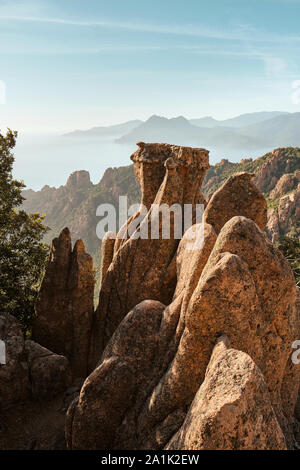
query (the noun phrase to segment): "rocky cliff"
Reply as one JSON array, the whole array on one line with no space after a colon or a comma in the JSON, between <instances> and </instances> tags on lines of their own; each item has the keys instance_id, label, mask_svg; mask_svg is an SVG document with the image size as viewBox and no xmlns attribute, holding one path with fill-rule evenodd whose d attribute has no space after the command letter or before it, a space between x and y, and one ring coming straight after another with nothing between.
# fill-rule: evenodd
<instances>
[{"instance_id":1,"label":"rocky cliff","mask_svg":"<svg viewBox=\"0 0 300 470\"><path fill-rule=\"evenodd\" d=\"M263 231L267 222L267 203L254 183L252 174L243 172L230 177L211 197L204 214L204 243L193 251L189 247L192 233L197 238L197 225L189 227L179 245L175 239L164 240L161 233L157 240L143 240L133 236L105 252L102 257L106 264L108 255L111 261L102 281L99 303L92 326L90 357L90 372L77 399L71 404L67 416L66 438L70 449L285 449L294 447L294 415L299 387L300 369L291 362L292 344L299 334L299 317L296 310L297 290L291 268L281 253L267 239ZM146 193L150 201L172 203L196 202L200 196L197 181L202 179L207 167L207 154L204 150L140 144L140 148L133 157L135 167L142 190L142 201ZM139 221L140 230L150 222L146 216ZM153 187L148 186L152 172Z\"/></svg>"},{"instance_id":2,"label":"rocky cliff","mask_svg":"<svg viewBox=\"0 0 300 470\"><path fill-rule=\"evenodd\" d=\"M24 194L25 198L24 209L30 212L38 212L46 214L46 222L52 230L47 233L45 241L50 243L53 237L57 237L64 227L68 226L74 238L81 238L85 241L86 249L99 264L100 244L95 232L95 228L99 220L96 216L96 208L103 203L110 203L117 207L119 196L127 194L129 205L138 202L140 197L140 189L135 177L133 166L107 169L100 182L95 185L91 183L87 172L79 171L70 176L66 185L56 189L46 186L40 191L25 190ZM210 167L203 182L202 191L207 200L215 192L228 177L236 173L245 171L256 174L254 181L267 200L269 209L269 221L267 229L269 237L277 240L280 235L291 234L299 234L299 215L296 209L299 204L299 190L298 186L300 166L300 148L281 148L273 151L256 160L248 159L243 160L239 163L233 163L223 159L219 164ZM289 174L289 183L282 181L276 191L273 191L280 178ZM285 196L289 197L280 202Z\"/></svg>"},{"instance_id":3,"label":"rocky cliff","mask_svg":"<svg viewBox=\"0 0 300 470\"><path fill-rule=\"evenodd\" d=\"M268 204L268 223L266 229L267 234L270 239L277 242L280 236L286 235L300 237L300 231L299 223L300 219L299 204L300 190L299 181L300 175L300 149L296 148L281 148L269 153L262 157L255 160L249 159L243 160L238 164L231 163L227 160L223 160L217 165L209 169L204 182L204 194L209 197L228 176L238 171L249 171L255 173L254 181L259 190L263 193L267 200Z\"/></svg>"},{"instance_id":4,"label":"rocky cliff","mask_svg":"<svg viewBox=\"0 0 300 470\"><path fill-rule=\"evenodd\" d=\"M33 341L24 342L17 326L10 317L0 317L0 337L8 346L8 363L0 368L0 393L10 408L15 401L26 403L28 390L33 397L57 394L80 376L86 379L69 407L66 416L66 441L69 449L165 449L169 450L240 449L293 449L300 445L299 400L300 364L293 359L294 345L300 334L299 292L289 263L266 235L267 217L267 202L261 191L269 191L271 201L284 191L291 191L297 181L297 154L285 155L286 150L279 150L254 162L248 160L239 165L257 165L255 175L244 170L221 178L220 169L232 164L224 161L213 170L217 191L207 191L208 197L202 224L197 224L192 220L179 241L171 229L169 238L164 238L161 218L157 238L144 239L135 235L148 230L154 203L183 206L204 202L201 185L208 168L208 152L204 149L158 144L138 143L138 149L132 156L136 176L141 189L141 200L148 212L141 213L141 206L117 234L109 234L102 245L100 294L98 309L93 311L92 261L79 240L72 249L69 229L64 229L58 239L53 240L49 262L36 306ZM124 227L128 229L133 225L135 229L124 236ZM70 178L75 185L81 178ZM272 178L276 167L277 179Z\"/></svg>"},{"instance_id":5,"label":"rocky cliff","mask_svg":"<svg viewBox=\"0 0 300 470\"><path fill-rule=\"evenodd\" d=\"M99 239L97 238L95 229L99 218L96 217L96 210L99 204L108 203L118 207L118 199L120 195L128 194L129 205L138 201L140 193L138 185L135 178L132 166L116 168L108 168L105 172L100 182L95 185L91 183L89 173L85 171L77 171L70 175L66 185L57 188L45 186L39 191L27 190L22 193L26 199L23 206L26 211L33 212L38 212L46 215L45 223L52 229L47 234L45 240L49 245L53 238L58 236L64 227L68 226L75 240L79 238L84 240L88 252L95 257L100 250Z\"/></svg>"}]
</instances>

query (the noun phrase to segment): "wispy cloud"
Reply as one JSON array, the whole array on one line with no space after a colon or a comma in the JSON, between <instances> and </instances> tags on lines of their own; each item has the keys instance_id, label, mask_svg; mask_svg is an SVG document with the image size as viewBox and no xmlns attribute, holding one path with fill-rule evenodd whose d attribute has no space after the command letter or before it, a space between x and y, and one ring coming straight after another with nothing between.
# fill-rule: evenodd
<instances>
[{"instance_id":1,"label":"wispy cloud","mask_svg":"<svg viewBox=\"0 0 300 470\"><path fill-rule=\"evenodd\" d=\"M54 17L38 16L10 15L0 14L0 21L16 21L21 22L44 23L59 25L83 27L97 27L115 29L120 29L139 32L163 34L192 37L237 41L271 42L293 41L300 41L300 36L287 37L283 38L273 34L255 30L251 25L245 25L241 24L228 30L224 30L213 28L209 28L205 25L193 25L189 24L183 25L151 24L138 21L134 22L128 22L114 21L105 19L89 20L82 20Z\"/></svg>"},{"instance_id":2,"label":"wispy cloud","mask_svg":"<svg viewBox=\"0 0 300 470\"><path fill-rule=\"evenodd\" d=\"M284 59L279 56L275 56L272 47L247 47L246 42L243 46L231 44L225 47L221 47L209 45L196 45L175 43L161 44L128 44L124 43L95 45L77 46L71 46L60 44L59 47L47 44L46 46L39 43L35 43L29 47L25 43L19 42L17 48L7 40L0 43L0 54L27 54L32 55L36 54L59 55L94 55L128 53L128 54L151 53L166 53L177 50L179 55L188 54L199 56L209 56L235 58L238 60L247 60L259 61L263 64L266 77L280 77L289 75L289 63ZM293 56L298 58L299 49L295 48ZM281 51L277 49L277 53L281 52L284 57L284 47Z\"/></svg>"},{"instance_id":3,"label":"wispy cloud","mask_svg":"<svg viewBox=\"0 0 300 470\"><path fill-rule=\"evenodd\" d=\"M12 15L0 15L0 20L7 21L32 22L53 24L70 26L87 27L97 27L145 32L154 33L180 35L187 36L213 38L218 39L227 39L231 40L236 39L241 39L244 37L239 32L215 30L210 28L206 28L201 25L197 26L193 25L172 25L158 25L136 22L137 23L123 22L119 22L107 20L80 20L60 18L48 17L24 16Z\"/></svg>"},{"instance_id":4,"label":"wispy cloud","mask_svg":"<svg viewBox=\"0 0 300 470\"><path fill-rule=\"evenodd\" d=\"M36 44L29 48L25 45L25 47L20 43L16 49L15 46L10 47L7 43L3 43L0 47L0 54L6 54L19 53L26 54L40 54L44 53L58 55L63 55L67 54L78 55L82 54L93 55L109 53L118 53L126 52L130 53L149 52L153 52L162 53L170 51L177 51L184 54L190 54L200 56L209 56L232 57L257 60L258 59L264 61L269 71L274 70L281 71L284 67L283 60L278 58L274 58L270 56L271 50L267 49L251 51L246 48L226 47L213 47L192 45L178 44L117 44L113 45L109 44L103 44L99 46L92 47L88 45L84 47L80 46L65 47L61 44L59 48L48 46L46 48L39 44Z\"/></svg>"}]
</instances>

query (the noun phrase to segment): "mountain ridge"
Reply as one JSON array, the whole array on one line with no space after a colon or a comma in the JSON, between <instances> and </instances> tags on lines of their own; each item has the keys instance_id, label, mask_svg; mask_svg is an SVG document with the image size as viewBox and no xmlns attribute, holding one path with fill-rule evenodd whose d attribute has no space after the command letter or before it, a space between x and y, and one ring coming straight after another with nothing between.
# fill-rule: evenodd
<instances>
[{"instance_id":1,"label":"mountain ridge","mask_svg":"<svg viewBox=\"0 0 300 470\"><path fill-rule=\"evenodd\" d=\"M113 125L109 126L96 126L86 130L81 130L79 129L63 134L63 137L74 137L97 136L113 136L118 135L122 132L128 132L135 127L142 123L142 121L137 119L135 120L130 120L123 123Z\"/></svg>"},{"instance_id":2,"label":"mountain ridge","mask_svg":"<svg viewBox=\"0 0 300 470\"><path fill-rule=\"evenodd\" d=\"M189 119L192 124L200 126L201 122L203 125L205 127L213 126L212 127L218 126L222 126L239 128L248 125L256 123L263 122L276 116L281 115L289 114L288 112L274 111L260 111L262 112L246 113L242 114L235 117L223 120L217 120L210 116L205 117L196 119Z\"/></svg>"},{"instance_id":3,"label":"mountain ridge","mask_svg":"<svg viewBox=\"0 0 300 470\"><path fill-rule=\"evenodd\" d=\"M253 151L264 146L264 140L260 138L254 139L242 134L235 129L227 127L223 127L219 126L214 128L206 127L198 127L190 123L187 119L182 116L175 118L168 119L164 117L153 115L148 120L121 137L115 140L116 143L123 144L135 143L139 141L152 142L171 142L176 145L191 145L211 148L218 147L228 151L234 147L247 149Z\"/></svg>"},{"instance_id":4,"label":"mountain ridge","mask_svg":"<svg viewBox=\"0 0 300 470\"><path fill-rule=\"evenodd\" d=\"M203 147L209 148L220 153L220 149L225 152L248 152L263 153L276 147L295 147L300 146L300 112L292 113L276 111L272 112L263 111L255 113L247 113L228 119L219 121L210 116L197 119L188 119L182 115L172 118L168 118L154 114L145 121L135 120L124 123L106 127L97 127L84 131L75 131L64 136L68 137L89 138L96 137L105 137L120 145L130 145L140 141L151 142L171 142L176 145Z\"/></svg>"}]
</instances>

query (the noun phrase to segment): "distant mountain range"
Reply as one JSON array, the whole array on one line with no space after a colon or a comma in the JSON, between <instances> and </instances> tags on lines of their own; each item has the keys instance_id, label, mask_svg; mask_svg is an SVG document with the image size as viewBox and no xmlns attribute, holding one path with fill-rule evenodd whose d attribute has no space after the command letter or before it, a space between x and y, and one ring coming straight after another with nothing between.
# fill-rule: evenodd
<instances>
[{"instance_id":1,"label":"distant mountain range","mask_svg":"<svg viewBox=\"0 0 300 470\"><path fill-rule=\"evenodd\" d=\"M140 141L167 142L182 145L191 145L205 147L212 149L220 148L227 152L233 149L239 149L252 152L258 150L279 147L300 145L300 113L290 113L275 111L273 112L260 112L243 114L234 118L220 121L210 117L189 120L182 116L170 119L154 115L144 122L139 120L130 121L117 125L105 127L97 127L84 131L75 131L65 135L73 137L110 137L119 144L130 144Z\"/></svg>"},{"instance_id":2,"label":"distant mountain range","mask_svg":"<svg viewBox=\"0 0 300 470\"><path fill-rule=\"evenodd\" d=\"M254 139L261 139L271 144L276 147L279 146L300 146L300 112L297 113L287 114L274 117L274 118L242 128L243 133Z\"/></svg>"},{"instance_id":3,"label":"distant mountain range","mask_svg":"<svg viewBox=\"0 0 300 470\"><path fill-rule=\"evenodd\" d=\"M115 140L121 144L133 143L139 141L144 141L149 142L153 141L160 142L168 142L180 145L188 145L212 148L221 147L224 151L229 150L233 147L254 150L258 147L263 148L263 140L258 139L254 143L252 137L239 133L236 129L218 126L214 128L207 128L195 126L182 116L172 119L156 116L151 116L148 120L137 127L127 134Z\"/></svg>"},{"instance_id":4,"label":"distant mountain range","mask_svg":"<svg viewBox=\"0 0 300 470\"><path fill-rule=\"evenodd\" d=\"M277 111L271 112L266 112L262 112L248 113L240 115L236 117L230 119L224 120L217 120L209 116L198 119L191 119L190 122L192 124L201 127L217 127L221 126L226 127L240 128L246 126L262 122L271 119L280 115L285 115L290 113Z\"/></svg>"},{"instance_id":5,"label":"distant mountain range","mask_svg":"<svg viewBox=\"0 0 300 470\"><path fill-rule=\"evenodd\" d=\"M119 136L125 134L129 132L144 122L140 120L132 120L127 122L115 125L110 126L94 127L90 129L86 130L76 130L72 132L65 134L66 137L93 137L97 136L102 137L112 137Z\"/></svg>"}]
</instances>

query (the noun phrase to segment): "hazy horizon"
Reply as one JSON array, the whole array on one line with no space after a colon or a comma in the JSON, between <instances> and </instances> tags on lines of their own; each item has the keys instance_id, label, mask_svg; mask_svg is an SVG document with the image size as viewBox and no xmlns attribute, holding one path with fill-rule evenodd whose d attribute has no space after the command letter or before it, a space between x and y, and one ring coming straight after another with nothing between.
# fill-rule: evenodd
<instances>
[{"instance_id":1,"label":"hazy horizon","mask_svg":"<svg viewBox=\"0 0 300 470\"><path fill-rule=\"evenodd\" d=\"M137 148L135 144L122 145L115 143L110 139L92 138L68 138L50 135L52 136L35 136L31 138L27 136L19 137L15 151L15 161L13 174L16 179L24 180L27 189L40 190L44 186L58 187L66 184L68 176L75 171L86 170L90 173L91 180L95 185L99 182L107 168L112 167L126 166L131 164L130 156ZM210 163L214 164L225 158L235 162L243 158L256 158L273 149L267 148L256 152L237 150L230 152L224 152L220 149L210 149Z\"/></svg>"}]
</instances>

